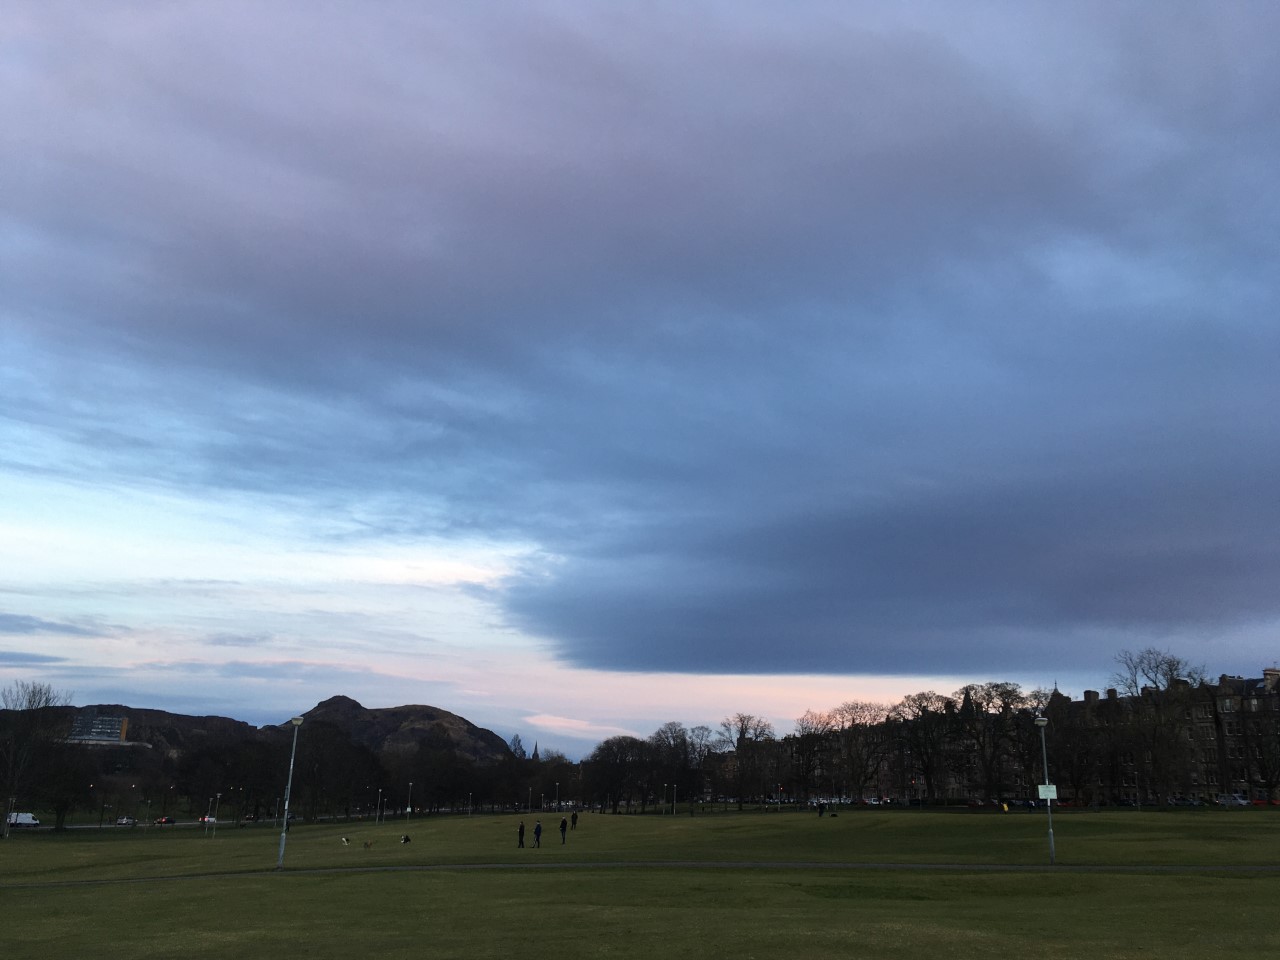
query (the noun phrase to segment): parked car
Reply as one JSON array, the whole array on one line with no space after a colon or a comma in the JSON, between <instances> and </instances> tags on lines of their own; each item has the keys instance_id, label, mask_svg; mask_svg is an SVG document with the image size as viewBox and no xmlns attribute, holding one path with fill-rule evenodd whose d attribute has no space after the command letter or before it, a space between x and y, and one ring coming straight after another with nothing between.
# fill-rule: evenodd
<instances>
[{"instance_id":1,"label":"parked car","mask_svg":"<svg viewBox=\"0 0 1280 960\"><path fill-rule=\"evenodd\" d=\"M216 818L212 816L208 815L203 815L199 817L197 822L202 823L216 823Z\"/></svg>"},{"instance_id":2,"label":"parked car","mask_svg":"<svg viewBox=\"0 0 1280 960\"><path fill-rule=\"evenodd\" d=\"M36 828L41 825L40 820L31 813L27 812L13 812L8 815L8 826L18 828L25 827Z\"/></svg>"},{"instance_id":3,"label":"parked car","mask_svg":"<svg viewBox=\"0 0 1280 960\"><path fill-rule=\"evenodd\" d=\"M131 816L119 816L115 822L117 826L127 826L131 827L136 825L136 819Z\"/></svg>"},{"instance_id":4,"label":"parked car","mask_svg":"<svg viewBox=\"0 0 1280 960\"><path fill-rule=\"evenodd\" d=\"M154 820L154 825L173 825L175 822L174 818L170 816L161 816Z\"/></svg>"}]
</instances>

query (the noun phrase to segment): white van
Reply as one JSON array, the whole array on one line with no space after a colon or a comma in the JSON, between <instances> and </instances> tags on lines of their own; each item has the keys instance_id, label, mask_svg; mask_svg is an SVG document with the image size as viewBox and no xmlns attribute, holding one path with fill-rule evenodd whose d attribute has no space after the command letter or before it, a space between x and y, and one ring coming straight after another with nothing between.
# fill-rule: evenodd
<instances>
[{"instance_id":1,"label":"white van","mask_svg":"<svg viewBox=\"0 0 1280 960\"><path fill-rule=\"evenodd\" d=\"M14 812L9 814L8 819L8 825L11 827L40 827L40 821L32 813Z\"/></svg>"}]
</instances>

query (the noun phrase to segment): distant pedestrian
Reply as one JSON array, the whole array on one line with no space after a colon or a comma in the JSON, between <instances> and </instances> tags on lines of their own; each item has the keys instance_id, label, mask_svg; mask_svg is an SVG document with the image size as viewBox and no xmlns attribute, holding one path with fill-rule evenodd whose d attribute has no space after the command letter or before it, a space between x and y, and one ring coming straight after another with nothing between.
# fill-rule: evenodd
<instances>
[{"instance_id":1,"label":"distant pedestrian","mask_svg":"<svg viewBox=\"0 0 1280 960\"><path fill-rule=\"evenodd\" d=\"M542 831L540 820L535 822L535 826L533 832L534 841L533 843L533 847L540 848L540 839Z\"/></svg>"},{"instance_id":2,"label":"distant pedestrian","mask_svg":"<svg viewBox=\"0 0 1280 960\"><path fill-rule=\"evenodd\" d=\"M518 827L518 848L524 848L525 846L524 840L525 834L525 825L523 821L520 821Z\"/></svg>"},{"instance_id":3,"label":"distant pedestrian","mask_svg":"<svg viewBox=\"0 0 1280 960\"><path fill-rule=\"evenodd\" d=\"M566 841L566 832L568 828L568 823L567 819L562 817L559 827L562 839L562 845L564 845Z\"/></svg>"},{"instance_id":4,"label":"distant pedestrian","mask_svg":"<svg viewBox=\"0 0 1280 960\"><path fill-rule=\"evenodd\" d=\"M576 827L578 820L578 814L576 810L571 813L571 829L576 831Z\"/></svg>"}]
</instances>

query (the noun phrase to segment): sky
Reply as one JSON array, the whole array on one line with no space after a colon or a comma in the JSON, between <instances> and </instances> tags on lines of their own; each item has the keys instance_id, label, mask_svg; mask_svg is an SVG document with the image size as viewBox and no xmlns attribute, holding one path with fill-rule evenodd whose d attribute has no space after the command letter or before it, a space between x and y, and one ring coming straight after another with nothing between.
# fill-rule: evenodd
<instances>
[{"instance_id":1,"label":"sky","mask_svg":"<svg viewBox=\"0 0 1280 960\"><path fill-rule=\"evenodd\" d=\"M46 681L79 703L117 703L276 724L339 693L373 708L423 702L576 759L605 737L753 713L787 734L803 712L998 679L1071 693L1107 687L1117 652L1156 646L1216 673L1257 675L1280 658L1280 328L1276 263L1280 263L1280 8L1270 3L525 2L521 3L192 2L93 4L9 0L0 37L0 683Z\"/></svg>"}]
</instances>

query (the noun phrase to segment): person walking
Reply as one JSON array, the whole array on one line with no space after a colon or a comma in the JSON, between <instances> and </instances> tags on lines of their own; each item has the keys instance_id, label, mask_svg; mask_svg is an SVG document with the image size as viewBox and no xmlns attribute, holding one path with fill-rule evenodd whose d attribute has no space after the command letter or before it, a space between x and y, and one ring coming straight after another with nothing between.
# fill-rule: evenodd
<instances>
[{"instance_id":1,"label":"person walking","mask_svg":"<svg viewBox=\"0 0 1280 960\"><path fill-rule=\"evenodd\" d=\"M566 841L566 834L568 827L568 822L566 818L562 817L559 827L562 840L562 845L564 845Z\"/></svg>"},{"instance_id":2,"label":"person walking","mask_svg":"<svg viewBox=\"0 0 1280 960\"><path fill-rule=\"evenodd\" d=\"M518 826L518 848L524 848L525 825L522 819Z\"/></svg>"},{"instance_id":3,"label":"person walking","mask_svg":"<svg viewBox=\"0 0 1280 960\"><path fill-rule=\"evenodd\" d=\"M533 832L533 848L540 848L540 839L542 831L540 820L535 822L535 826Z\"/></svg>"},{"instance_id":4,"label":"person walking","mask_svg":"<svg viewBox=\"0 0 1280 960\"><path fill-rule=\"evenodd\" d=\"M576 827L578 820L578 814L576 810L571 813L571 829L576 831Z\"/></svg>"}]
</instances>

